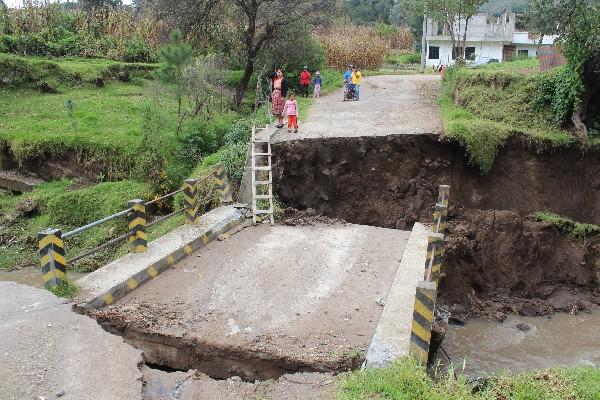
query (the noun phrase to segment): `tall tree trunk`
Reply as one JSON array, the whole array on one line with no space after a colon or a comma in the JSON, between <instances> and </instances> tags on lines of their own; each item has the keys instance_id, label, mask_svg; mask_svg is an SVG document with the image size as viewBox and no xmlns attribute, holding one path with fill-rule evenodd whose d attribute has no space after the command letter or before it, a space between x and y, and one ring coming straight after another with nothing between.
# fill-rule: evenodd
<instances>
[{"instance_id":1,"label":"tall tree trunk","mask_svg":"<svg viewBox=\"0 0 600 400\"><path fill-rule=\"evenodd\" d=\"M234 104L236 108L239 108L240 106L246 91L248 87L249 81L254 70L254 55L248 53L246 64L243 75L236 89L234 97Z\"/></svg>"}]
</instances>

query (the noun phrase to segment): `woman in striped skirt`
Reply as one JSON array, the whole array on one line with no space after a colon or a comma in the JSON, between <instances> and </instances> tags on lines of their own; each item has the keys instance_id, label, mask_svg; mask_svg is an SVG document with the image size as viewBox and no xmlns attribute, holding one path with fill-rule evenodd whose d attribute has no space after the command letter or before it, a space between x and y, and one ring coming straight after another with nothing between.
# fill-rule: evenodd
<instances>
[{"instance_id":1,"label":"woman in striped skirt","mask_svg":"<svg viewBox=\"0 0 600 400\"><path fill-rule=\"evenodd\" d=\"M287 79L283 75L282 70L278 68L272 78L272 114L276 117L278 122L276 126L278 128L283 127L283 113L285 102L285 98L287 93L288 87Z\"/></svg>"}]
</instances>

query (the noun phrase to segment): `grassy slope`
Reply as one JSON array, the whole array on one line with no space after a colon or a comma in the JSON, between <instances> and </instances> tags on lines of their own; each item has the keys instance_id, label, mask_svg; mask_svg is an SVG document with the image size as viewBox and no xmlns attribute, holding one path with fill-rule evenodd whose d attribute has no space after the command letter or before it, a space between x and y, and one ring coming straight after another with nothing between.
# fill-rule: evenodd
<instances>
[{"instance_id":1,"label":"grassy slope","mask_svg":"<svg viewBox=\"0 0 600 400\"><path fill-rule=\"evenodd\" d=\"M473 394L465 378L459 375L456 380L451 372L448 377L434 381L413 359L403 359L384 369L366 369L343 375L337 391L337 399L342 400L384 399L393 400L491 400L562 400L566 399L577 400L600 400L600 369L584 368L560 369L520 374L515 376L500 376L491 378L481 391Z\"/></svg>"},{"instance_id":2,"label":"grassy slope","mask_svg":"<svg viewBox=\"0 0 600 400\"><path fill-rule=\"evenodd\" d=\"M462 68L458 69L454 68L447 70L443 85L443 94L440 99L441 113L446 138L457 141L466 147L472 163L480 167L482 173L486 173L491 169L495 155L506 139L514 134L521 134L539 145L558 147L571 145L574 141L571 134L553 125L551 111L535 103L539 95L541 73L537 71L537 60L528 59L505 63L491 64L475 69Z\"/></svg>"}]
</instances>

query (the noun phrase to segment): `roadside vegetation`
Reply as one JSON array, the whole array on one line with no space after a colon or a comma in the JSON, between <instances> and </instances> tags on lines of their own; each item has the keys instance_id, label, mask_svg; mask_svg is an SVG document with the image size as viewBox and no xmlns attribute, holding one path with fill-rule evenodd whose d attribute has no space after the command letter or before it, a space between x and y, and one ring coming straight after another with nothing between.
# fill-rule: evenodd
<instances>
[{"instance_id":1,"label":"roadside vegetation","mask_svg":"<svg viewBox=\"0 0 600 400\"><path fill-rule=\"evenodd\" d=\"M511 135L520 135L527 141L541 148L552 147L556 148L570 146L576 142L576 137L563 127L564 113L556 104L562 102L557 87L564 85L562 68L542 73L535 70L536 61L518 60L513 62L506 62L499 66L493 64L475 69L460 67L450 67L445 71L442 94L439 100L446 138L461 143L466 149L473 164L479 167L482 173L489 172L498 151Z\"/></svg>"},{"instance_id":2,"label":"roadside vegetation","mask_svg":"<svg viewBox=\"0 0 600 400\"><path fill-rule=\"evenodd\" d=\"M600 370L592 368L553 369L545 371L528 372L515 375L501 375L489 378L481 385L476 388L462 375L455 376L452 370L445 376L434 379L411 357L397 361L389 367L381 369L366 369L342 375L337 391L337 399L342 400L365 400L370 399L409 400L496 400L501 399L530 400L598 400L600 391Z\"/></svg>"},{"instance_id":3,"label":"roadside vegetation","mask_svg":"<svg viewBox=\"0 0 600 400\"><path fill-rule=\"evenodd\" d=\"M560 232L566 234L569 238L581 240L593 235L600 235L600 226L593 224L581 223L565 217L553 213L543 212L537 212L532 215L534 219L541 222L549 222Z\"/></svg>"}]
</instances>

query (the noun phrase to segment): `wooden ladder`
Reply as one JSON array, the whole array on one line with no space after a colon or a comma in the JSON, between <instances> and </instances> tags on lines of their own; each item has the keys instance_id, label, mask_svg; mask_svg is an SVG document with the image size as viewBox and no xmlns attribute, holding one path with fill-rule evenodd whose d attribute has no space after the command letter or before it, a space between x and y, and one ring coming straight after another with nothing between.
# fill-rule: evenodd
<instances>
[{"instance_id":1,"label":"wooden ladder","mask_svg":"<svg viewBox=\"0 0 600 400\"><path fill-rule=\"evenodd\" d=\"M251 147L251 158L252 180L251 178L252 195L253 224L257 224L257 219L264 214L268 214L270 219L270 224L274 226L273 205L272 180L272 155L270 137L268 133L268 126L257 128L255 123L252 128ZM257 204L259 200L268 200L269 208L265 209L259 208ZM256 189L261 188L261 190Z\"/></svg>"}]
</instances>

